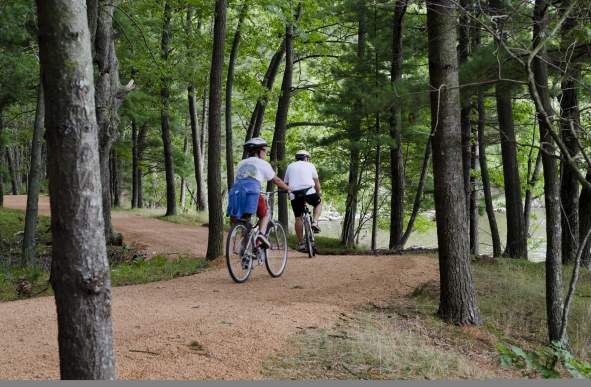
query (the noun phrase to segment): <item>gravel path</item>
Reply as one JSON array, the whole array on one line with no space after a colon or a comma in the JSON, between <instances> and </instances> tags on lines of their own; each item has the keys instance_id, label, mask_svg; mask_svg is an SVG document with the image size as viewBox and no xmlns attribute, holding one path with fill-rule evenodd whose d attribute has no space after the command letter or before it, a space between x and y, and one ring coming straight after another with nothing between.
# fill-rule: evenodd
<instances>
[{"instance_id":1,"label":"gravel path","mask_svg":"<svg viewBox=\"0 0 591 387\"><path fill-rule=\"evenodd\" d=\"M342 312L348 313L356 306L371 302L379 303L393 296L406 294L422 282L437 278L437 261L418 256L321 256L311 259L290 251L286 273L278 279L271 278L263 267L257 267L248 283L237 285L232 282L223 264L196 275L150 284L114 288L113 295L114 341L119 378L127 379L260 379L262 362L269 355L284 348L288 337L306 327L329 327ZM55 305L52 296L0 304L0 343L0 379L55 379L59 377ZM124 234L125 241L144 246L154 252L171 251L203 255L206 247L206 228L177 225L124 212L115 212L112 217L115 229ZM5 207L23 208L24 198L5 196ZM41 201L41 212L48 213L47 199Z\"/></svg>"}]
</instances>

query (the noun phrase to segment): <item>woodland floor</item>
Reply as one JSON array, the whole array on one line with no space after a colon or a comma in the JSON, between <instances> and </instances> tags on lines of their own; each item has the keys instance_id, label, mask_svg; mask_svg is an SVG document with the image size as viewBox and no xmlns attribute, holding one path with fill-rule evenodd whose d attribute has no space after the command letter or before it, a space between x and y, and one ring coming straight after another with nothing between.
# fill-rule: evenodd
<instances>
[{"instance_id":1,"label":"woodland floor","mask_svg":"<svg viewBox=\"0 0 591 387\"><path fill-rule=\"evenodd\" d=\"M421 284L438 280L437 261L431 257L415 256L318 256L311 260L299 253L290 250L286 273L278 279L271 278L263 267L257 267L248 283L239 285L232 282L222 261L201 273L168 281L113 288L113 317L115 350L119 379L259 379L269 377L264 371L265 360L287 351L293 336L306 329L329 329L346 313L353 313L365 305L376 305L407 296ZM0 379L57 379L59 375L55 304L51 296L0 304L0 343ZM125 242L145 249L150 253L171 253L203 256L206 250L207 228L175 224L122 211L112 213L114 228L123 235ZM5 196L5 207L24 209L25 197ZM474 358L475 365L496 371L492 358L478 360ZM49 215L48 201L45 196L40 203L40 212Z\"/></svg>"}]
</instances>

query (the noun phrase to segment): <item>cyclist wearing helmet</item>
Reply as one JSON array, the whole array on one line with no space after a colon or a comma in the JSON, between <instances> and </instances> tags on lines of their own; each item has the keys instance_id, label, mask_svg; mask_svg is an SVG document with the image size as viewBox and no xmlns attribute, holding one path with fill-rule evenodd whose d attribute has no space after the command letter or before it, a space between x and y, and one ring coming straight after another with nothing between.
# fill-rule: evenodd
<instances>
[{"instance_id":1,"label":"cyclist wearing helmet","mask_svg":"<svg viewBox=\"0 0 591 387\"><path fill-rule=\"evenodd\" d=\"M310 157L310 153L305 150L300 150L295 155L295 161L288 165L285 175L284 181L289 184L292 191L290 195L291 203L295 219L295 229L297 238L299 242L298 246L298 250L305 250L303 239L303 223L302 216L305 204L308 203L314 207L313 214L312 228L315 233L319 233L318 219L321 213L320 183L317 171L314 165L309 161Z\"/></svg>"},{"instance_id":2,"label":"cyclist wearing helmet","mask_svg":"<svg viewBox=\"0 0 591 387\"><path fill-rule=\"evenodd\" d=\"M269 221L269 215L264 197L262 194L262 185L264 182L271 181L281 189L288 190L290 189L275 173L271 165L265 159L268 143L262 137L255 137L245 142L244 146L247 154L247 158L239 162L237 166L235 181L229 192L228 215L237 218L241 218L245 214L252 214L256 213L260 220L259 234L257 238L263 247L269 247L270 244L265 235Z\"/></svg>"}]
</instances>

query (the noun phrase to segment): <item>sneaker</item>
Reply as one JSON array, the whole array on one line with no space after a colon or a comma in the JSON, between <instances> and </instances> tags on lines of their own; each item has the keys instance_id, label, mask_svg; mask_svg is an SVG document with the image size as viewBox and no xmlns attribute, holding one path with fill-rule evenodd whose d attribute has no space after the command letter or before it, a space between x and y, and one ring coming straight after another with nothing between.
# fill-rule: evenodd
<instances>
[{"instance_id":1,"label":"sneaker","mask_svg":"<svg viewBox=\"0 0 591 387\"><path fill-rule=\"evenodd\" d=\"M259 240L260 246L260 247L265 248L265 249L270 247L271 245L271 244L264 234L259 233L257 237L258 242Z\"/></svg>"},{"instance_id":2,"label":"sneaker","mask_svg":"<svg viewBox=\"0 0 591 387\"><path fill-rule=\"evenodd\" d=\"M315 221L313 223L312 221L311 227L314 233L320 233L321 231L318 225L318 223L319 222Z\"/></svg>"},{"instance_id":3,"label":"sneaker","mask_svg":"<svg viewBox=\"0 0 591 387\"><path fill-rule=\"evenodd\" d=\"M307 250L306 246L304 242L301 242L300 244L299 242L296 248L297 251L303 252L307 252Z\"/></svg>"}]
</instances>

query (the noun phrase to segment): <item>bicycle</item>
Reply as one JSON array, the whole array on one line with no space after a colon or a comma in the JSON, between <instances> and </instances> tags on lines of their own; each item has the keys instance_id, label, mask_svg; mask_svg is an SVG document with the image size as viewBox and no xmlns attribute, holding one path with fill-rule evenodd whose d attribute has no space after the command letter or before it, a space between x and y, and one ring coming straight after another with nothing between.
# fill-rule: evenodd
<instances>
[{"instance_id":1,"label":"bicycle","mask_svg":"<svg viewBox=\"0 0 591 387\"><path fill-rule=\"evenodd\" d=\"M304 241L307 253L309 258L315 257L317 251L315 243L314 233L311 226L311 214L307 204L304 204L303 214L302 215L304 235Z\"/></svg>"},{"instance_id":2,"label":"bicycle","mask_svg":"<svg viewBox=\"0 0 591 387\"><path fill-rule=\"evenodd\" d=\"M268 208L271 213L269 224L268 224L266 236L271 244L267 249L258 246L257 236L259 231L259 222L253 225L249 217L245 219L237 219L231 228L227 238L226 249L226 260L229 273L233 280L238 283L242 283L248 280L254 267L255 261L259 266L264 263L270 275L274 278L281 276L285 269L287 261L287 240L285 232L281 224L273 219L272 205L269 205L273 194L283 192L283 191L265 192L265 199Z\"/></svg>"}]
</instances>

